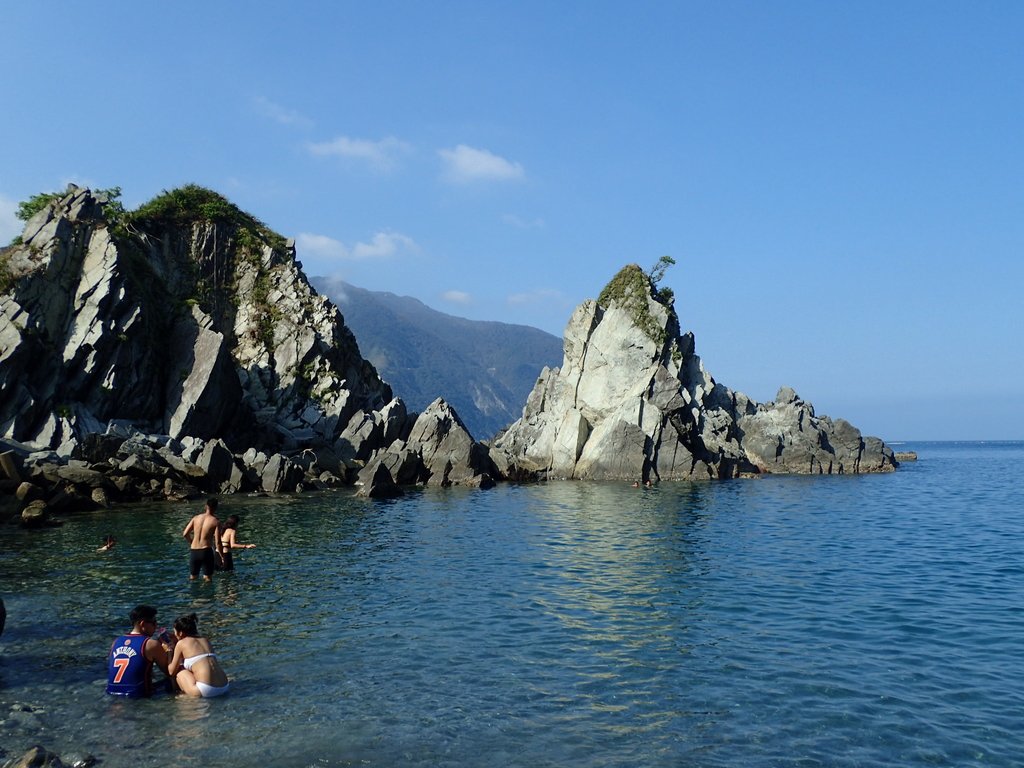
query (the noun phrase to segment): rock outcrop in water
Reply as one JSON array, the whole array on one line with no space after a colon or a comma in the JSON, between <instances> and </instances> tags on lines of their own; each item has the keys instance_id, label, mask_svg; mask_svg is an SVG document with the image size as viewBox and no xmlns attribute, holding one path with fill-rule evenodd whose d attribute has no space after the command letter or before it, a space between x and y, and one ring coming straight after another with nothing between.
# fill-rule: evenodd
<instances>
[{"instance_id":1,"label":"rock outcrop in water","mask_svg":"<svg viewBox=\"0 0 1024 768\"><path fill-rule=\"evenodd\" d=\"M671 298L634 264L623 269L599 297L578 307L565 330L563 366L543 371L519 419L489 447L476 442L452 406L440 397L419 414L410 411L364 358L336 307L311 288L289 242L215 193L193 186L166 193L130 214L102 195L71 185L66 194L51 196L28 221L19 242L0 251L0 518L17 514L28 527L50 524L54 513L143 499L189 499L203 494L245 491L284 492L357 483L368 497L392 496L412 484L488 487L497 479L710 479L771 472L846 473L889 471L896 466L891 449L843 421L820 417L790 389L782 388L774 403L760 404L715 382L695 354L692 333L681 334Z\"/></svg>"},{"instance_id":2,"label":"rock outcrop in water","mask_svg":"<svg viewBox=\"0 0 1024 768\"><path fill-rule=\"evenodd\" d=\"M598 300L588 300L577 308L565 330L562 368L543 371L527 402L522 417L496 438L491 455L506 476L590 479L711 479L763 473L835 474L892 471L896 466L892 451L878 438L865 437L847 421L820 416L790 388L781 388L774 403L759 403L714 381L696 354L693 333L682 334L671 297L660 292L647 274L636 265L628 265L610 282Z\"/></svg>"},{"instance_id":3,"label":"rock outcrop in water","mask_svg":"<svg viewBox=\"0 0 1024 768\"><path fill-rule=\"evenodd\" d=\"M103 505L112 500L191 497L200 493L257 490L273 492L352 482L358 471L381 452L406 450L409 477L417 481L484 484L473 469L435 469L429 459L439 448L414 435L417 421L362 355L336 307L310 287L290 243L212 191L190 186L163 195L127 215L103 196L72 185L30 218L18 243L0 252L0 440L0 485L28 524L45 524L47 511Z\"/></svg>"}]
</instances>

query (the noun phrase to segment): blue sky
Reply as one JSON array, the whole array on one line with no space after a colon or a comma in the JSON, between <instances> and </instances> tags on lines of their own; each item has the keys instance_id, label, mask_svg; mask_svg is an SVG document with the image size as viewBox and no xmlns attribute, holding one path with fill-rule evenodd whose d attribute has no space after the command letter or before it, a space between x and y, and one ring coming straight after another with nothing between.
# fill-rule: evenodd
<instances>
[{"instance_id":1,"label":"blue sky","mask_svg":"<svg viewBox=\"0 0 1024 768\"><path fill-rule=\"evenodd\" d=\"M338 275L361 287L417 297L434 308L460 316L532 325L560 335L573 309L629 262L651 267L664 253L678 261L666 274L684 328L695 332L698 353L716 379L759 400L772 400L779 385L790 385L818 411L887 439L1024 439L1021 288L1024 284L1024 4L1013 2L297 2L5 3L1 71L0 241L21 231L12 214L18 200L74 182L100 188L120 185L129 208L186 182L213 187L287 237L294 237L307 275Z\"/></svg>"}]
</instances>

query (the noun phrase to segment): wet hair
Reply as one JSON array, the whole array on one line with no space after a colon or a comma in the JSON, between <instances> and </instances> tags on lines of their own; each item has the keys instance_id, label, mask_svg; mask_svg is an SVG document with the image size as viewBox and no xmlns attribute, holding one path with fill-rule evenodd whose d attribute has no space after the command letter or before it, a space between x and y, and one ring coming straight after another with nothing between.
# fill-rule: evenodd
<instances>
[{"instance_id":1,"label":"wet hair","mask_svg":"<svg viewBox=\"0 0 1024 768\"><path fill-rule=\"evenodd\" d=\"M211 512L216 512L218 505L218 499L214 497L209 497L206 502L206 506L210 509Z\"/></svg>"},{"instance_id":2,"label":"wet hair","mask_svg":"<svg viewBox=\"0 0 1024 768\"><path fill-rule=\"evenodd\" d=\"M184 616L178 617L173 624L175 630L185 636L192 637L198 636L197 617L195 613Z\"/></svg>"},{"instance_id":3,"label":"wet hair","mask_svg":"<svg viewBox=\"0 0 1024 768\"><path fill-rule=\"evenodd\" d=\"M150 621L155 623L157 613L157 609L148 605L138 605L130 612L130 620L133 626L141 621Z\"/></svg>"},{"instance_id":4,"label":"wet hair","mask_svg":"<svg viewBox=\"0 0 1024 768\"><path fill-rule=\"evenodd\" d=\"M218 537L222 537L224 533L227 529L236 529L239 522L239 519L237 515L232 514L218 524Z\"/></svg>"}]
</instances>

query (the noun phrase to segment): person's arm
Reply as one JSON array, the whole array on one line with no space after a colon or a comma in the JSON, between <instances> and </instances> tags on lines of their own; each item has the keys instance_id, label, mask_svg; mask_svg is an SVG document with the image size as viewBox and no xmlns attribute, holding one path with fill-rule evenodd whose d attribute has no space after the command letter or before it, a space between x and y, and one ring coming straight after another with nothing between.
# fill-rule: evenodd
<instances>
[{"instance_id":1,"label":"person's arm","mask_svg":"<svg viewBox=\"0 0 1024 768\"><path fill-rule=\"evenodd\" d=\"M235 538L235 529L227 529L224 539L230 549L239 548L245 548L243 549L255 548L256 544L248 544L238 543Z\"/></svg>"},{"instance_id":2,"label":"person's arm","mask_svg":"<svg viewBox=\"0 0 1024 768\"><path fill-rule=\"evenodd\" d=\"M182 534L185 539L191 543L194 528L195 518L193 517L186 526Z\"/></svg>"},{"instance_id":3,"label":"person's arm","mask_svg":"<svg viewBox=\"0 0 1024 768\"><path fill-rule=\"evenodd\" d=\"M169 675L169 655L161 643L151 638L146 641L144 652L146 658L156 664L164 673Z\"/></svg>"},{"instance_id":4,"label":"person's arm","mask_svg":"<svg viewBox=\"0 0 1024 768\"><path fill-rule=\"evenodd\" d=\"M169 662L167 670L168 675L173 678L181 668L181 662L183 657L182 652L181 643L175 644L173 655Z\"/></svg>"}]
</instances>

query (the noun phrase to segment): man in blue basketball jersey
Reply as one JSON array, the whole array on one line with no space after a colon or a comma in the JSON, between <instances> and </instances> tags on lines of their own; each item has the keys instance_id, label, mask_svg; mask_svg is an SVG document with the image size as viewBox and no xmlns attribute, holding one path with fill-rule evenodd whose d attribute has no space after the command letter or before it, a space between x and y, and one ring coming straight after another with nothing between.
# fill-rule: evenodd
<instances>
[{"instance_id":1,"label":"man in blue basketball jersey","mask_svg":"<svg viewBox=\"0 0 1024 768\"><path fill-rule=\"evenodd\" d=\"M108 680L106 690L108 694L137 698L150 696L152 692L152 668L155 663L166 675L168 664L168 653L164 645L150 636L157 630L156 609L147 605L138 605L131 611L132 631L117 638L112 645L108 658Z\"/></svg>"}]
</instances>

